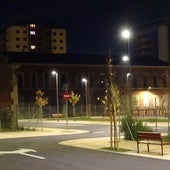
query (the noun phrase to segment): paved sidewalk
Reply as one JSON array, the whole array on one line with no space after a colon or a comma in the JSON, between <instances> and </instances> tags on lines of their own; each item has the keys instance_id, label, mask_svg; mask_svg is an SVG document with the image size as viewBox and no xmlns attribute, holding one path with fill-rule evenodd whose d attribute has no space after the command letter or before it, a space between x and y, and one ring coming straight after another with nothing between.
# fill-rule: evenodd
<instances>
[{"instance_id":1,"label":"paved sidewalk","mask_svg":"<svg viewBox=\"0 0 170 170\"><path fill-rule=\"evenodd\" d=\"M140 153L137 153L137 149L136 148L137 146L136 141L130 141L122 139L121 140L119 144L119 148L128 150L126 151L117 151L117 153L129 155L139 156L143 157L154 158L159 159L170 160L170 146L164 146L164 156L161 156L161 146L151 145L150 146L150 153L147 152L147 148L146 144L140 144ZM60 144L83 148L90 149L98 150L103 151L109 151L103 148L109 148L110 146L110 138L108 137L103 137L101 138L91 138L85 139L69 140L60 142Z\"/></svg>"}]
</instances>

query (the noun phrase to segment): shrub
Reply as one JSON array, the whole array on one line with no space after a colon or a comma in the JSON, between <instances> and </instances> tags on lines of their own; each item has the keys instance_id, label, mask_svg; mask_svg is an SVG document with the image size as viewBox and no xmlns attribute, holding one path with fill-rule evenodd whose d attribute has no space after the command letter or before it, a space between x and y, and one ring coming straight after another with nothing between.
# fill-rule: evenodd
<instances>
[{"instance_id":1,"label":"shrub","mask_svg":"<svg viewBox=\"0 0 170 170\"><path fill-rule=\"evenodd\" d=\"M164 136L163 140L166 142L170 142L170 135L166 135L168 136Z\"/></svg>"},{"instance_id":2,"label":"shrub","mask_svg":"<svg viewBox=\"0 0 170 170\"><path fill-rule=\"evenodd\" d=\"M137 131L149 131L147 132L151 131L149 132L153 131L152 128L145 125L144 126L141 120L134 119L132 115L128 115L124 117L121 121L121 126L120 128L121 132L124 132L124 135L125 139L130 140L134 139L135 141L136 139L136 135Z\"/></svg>"}]
</instances>

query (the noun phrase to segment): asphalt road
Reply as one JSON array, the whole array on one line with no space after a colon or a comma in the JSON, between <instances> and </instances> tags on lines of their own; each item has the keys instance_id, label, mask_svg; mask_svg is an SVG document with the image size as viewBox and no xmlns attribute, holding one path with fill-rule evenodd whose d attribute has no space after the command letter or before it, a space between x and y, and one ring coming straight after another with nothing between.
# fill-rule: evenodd
<instances>
[{"instance_id":1,"label":"asphalt road","mask_svg":"<svg viewBox=\"0 0 170 170\"><path fill-rule=\"evenodd\" d=\"M104 131L108 131L109 126L107 125L79 124L81 125L75 124L77 125L72 125L72 127L89 130L90 128L90 133L82 134L68 135L37 137L24 138L8 139L0 139L0 170L47 170L114 170L112 169L119 170L161 170L159 169L169 170L170 165L170 161L130 156L115 153L91 150L72 147L61 145L57 143L60 141L79 138L92 137L95 135L99 136L104 135L108 135L102 132ZM64 126L64 124L58 124L57 126ZM51 126L56 126L56 125L51 124Z\"/></svg>"}]
</instances>

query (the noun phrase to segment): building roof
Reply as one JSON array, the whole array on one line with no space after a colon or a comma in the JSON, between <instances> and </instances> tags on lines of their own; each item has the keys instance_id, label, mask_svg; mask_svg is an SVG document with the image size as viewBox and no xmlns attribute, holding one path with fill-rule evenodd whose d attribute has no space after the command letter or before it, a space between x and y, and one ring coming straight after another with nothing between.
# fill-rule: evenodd
<instances>
[{"instance_id":1,"label":"building roof","mask_svg":"<svg viewBox=\"0 0 170 170\"><path fill-rule=\"evenodd\" d=\"M49 54L31 53L19 53L10 52L6 53L6 55L8 58L10 63L40 63L45 64L43 63L52 64L54 63L59 64L97 64L102 65L106 64L106 60L107 56L97 55L88 55L82 54L84 55L76 54Z\"/></svg>"},{"instance_id":2,"label":"building roof","mask_svg":"<svg viewBox=\"0 0 170 170\"><path fill-rule=\"evenodd\" d=\"M75 64L94 65L107 65L107 62L108 56L100 55L76 54L48 54L32 53L10 52L6 52L2 54L5 55L8 59L10 63L31 63L50 64ZM156 66L166 66L170 64L160 60L151 58L148 56L144 56L146 57L136 58L131 58L131 65L137 65ZM113 59L113 65L119 65L123 64L120 57L115 56L111 56Z\"/></svg>"}]
</instances>

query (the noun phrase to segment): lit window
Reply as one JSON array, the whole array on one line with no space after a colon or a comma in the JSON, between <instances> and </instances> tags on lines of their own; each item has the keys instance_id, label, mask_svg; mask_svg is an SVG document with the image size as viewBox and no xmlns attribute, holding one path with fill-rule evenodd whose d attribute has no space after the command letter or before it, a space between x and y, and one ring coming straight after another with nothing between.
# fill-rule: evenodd
<instances>
[{"instance_id":1,"label":"lit window","mask_svg":"<svg viewBox=\"0 0 170 170\"><path fill-rule=\"evenodd\" d=\"M30 24L30 26L29 24L30 28L35 28L37 26L34 24Z\"/></svg>"},{"instance_id":2,"label":"lit window","mask_svg":"<svg viewBox=\"0 0 170 170\"><path fill-rule=\"evenodd\" d=\"M35 31L30 31L30 35L35 35Z\"/></svg>"},{"instance_id":3,"label":"lit window","mask_svg":"<svg viewBox=\"0 0 170 170\"><path fill-rule=\"evenodd\" d=\"M35 45L34 45L32 45L30 46L32 50L37 48L36 47Z\"/></svg>"}]
</instances>

